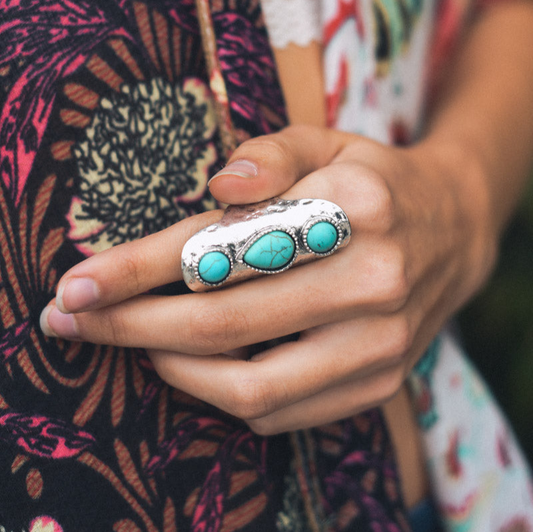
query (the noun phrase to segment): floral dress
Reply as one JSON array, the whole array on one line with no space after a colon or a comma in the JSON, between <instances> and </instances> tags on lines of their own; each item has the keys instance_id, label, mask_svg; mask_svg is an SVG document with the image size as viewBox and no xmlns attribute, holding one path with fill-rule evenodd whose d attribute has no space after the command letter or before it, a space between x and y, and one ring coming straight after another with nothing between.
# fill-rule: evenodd
<instances>
[{"instance_id":1,"label":"floral dress","mask_svg":"<svg viewBox=\"0 0 533 532\"><path fill-rule=\"evenodd\" d=\"M430 0L357 2L340 0L263 0L263 8L273 46L281 49L293 43L303 46L314 40L322 43L327 116L329 126L369 137L386 144L405 144L416 140L423 128L424 108L430 90L438 84L441 66L453 50L465 24L489 5L491 1ZM425 450L432 491L445 529L452 532L525 532L533 530L533 487L530 470L508 424L487 387L449 331L445 329L433 343L408 380ZM299 23L292 23L298 13Z\"/></svg>"},{"instance_id":2,"label":"floral dress","mask_svg":"<svg viewBox=\"0 0 533 532\"><path fill-rule=\"evenodd\" d=\"M40 311L53 296L59 277L76 263L97 252L162 229L186 217L217 206L206 186L208 177L224 164L224 144L217 118L218 101L209 89L216 79L207 74L206 58L194 0L0 0L0 531L9 532L267 531L350 530L408 530L392 447L379 409L311 431L266 438L255 435L241 422L161 382L144 351L45 338L38 325ZM255 0L212 1L209 12L218 50L215 62L224 79L234 136L240 140L277 130L286 124L285 111L259 3ZM160 293L179 294L186 289L180 283L162 288Z\"/></svg>"},{"instance_id":3,"label":"floral dress","mask_svg":"<svg viewBox=\"0 0 533 532\"><path fill-rule=\"evenodd\" d=\"M218 206L206 187L208 177L224 165L227 143L225 125L231 124L233 138L238 141L278 130L286 124L286 114L259 0L71 0L0 0L0 532L281 531L289 532L361 530L394 532L409 530L392 445L379 408L320 428L267 438L255 435L241 422L161 382L144 351L45 338L38 325L40 312L53 296L58 279L74 264L107 248L158 231L186 217ZM369 124L379 122L382 141L405 141L415 135L423 96L388 74L403 75L396 62L404 61L417 19L425 37L416 47L416 65L423 65L435 5L410 2L336 0L322 3L319 21L324 43L329 122L333 126L364 131L344 117L353 110ZM435 427L438 354L429 354L413 380L426 428ZM407 114L375 122L389 94L402 99ZM203 40L196 7L202 3L208 7L215 48ZM355 76L354 67L366 52L374 67L365 64L367 76ZM164 294L180 294L186 290L180 282L157 291ZM515 464L515 454L501 445L502 464ZM450 462L462 469L458 451ZM453 449L463 450L460 433ZM354 38L368 45L353 48Z\"/></svg>"}]
</instances>

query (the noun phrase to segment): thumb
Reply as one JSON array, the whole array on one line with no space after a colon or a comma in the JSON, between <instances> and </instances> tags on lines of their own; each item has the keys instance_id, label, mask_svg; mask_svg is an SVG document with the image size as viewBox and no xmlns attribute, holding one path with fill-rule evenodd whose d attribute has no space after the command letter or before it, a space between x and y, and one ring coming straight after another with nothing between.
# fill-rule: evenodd
<instances>
[{"instance_id":1,"label":"thumb","mask_svg":"<svg viewBox=\"0 0 533 532\"><path fill-rule=\"evenodd\" d=\"M314 126L299 125L288 127L277 133L248 140L239 146L233 153L226 166L209 181L210 192L219 201L230 204L244 204L262 201L284 193L298 181L310 173L329 164L335 156L348 142L348 134Z\"/></svg>"}]
</instances>

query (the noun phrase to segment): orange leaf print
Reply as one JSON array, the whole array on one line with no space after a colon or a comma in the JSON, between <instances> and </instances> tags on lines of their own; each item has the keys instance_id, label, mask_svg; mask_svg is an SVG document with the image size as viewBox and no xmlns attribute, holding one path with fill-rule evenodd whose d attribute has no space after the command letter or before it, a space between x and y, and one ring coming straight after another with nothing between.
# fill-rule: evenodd
<instances>
[{"instance_id":1,"label":"orange leaf print","mask_svg":"<svg viewBox=\"0 0 533 532\"><path fill-rule=\"evenodd\" d=\"M137 469L126 446L117 438L114 443L114 448L119 464L119 465L126 480L145 501L151 504L150 497L145 488L139 476Z\"/></svg>"},{"instance_id":2,"label":"orange leaf print","mask_svg":"<svg viewBox=\"0 0 533 532\"><path fill-rule=\"evenodd\" d=\"M125 377L126 368L125 359L125 354L124 349L119 349L116 357L115 372L112 388L111 413L112 424L116 427L121 421L125 405L125 392L126 388Z\"/></svg>"},{"instance_id":3,"label":"orange leaf print","mask_svg":"<svg viewBox=\"0 0 533 532\"><path fill-rule=\"evenodd\" d=\"M132 521L129 519L124 519L117 522L113 525L113 531L116 532L142 532L140 528Z\"/></svg>"},{"instance_id":4,"label":"orange leaf print","mask_svg":"<svg viewBox=\"0 0 533 532\"><path fill-rule=\"evenodd\" d=\"M30 497L35 500L39 499L41 496L43 488L43 479L41 474L38 469L31 468L26 477L26 485L27 491Z\"/></svg>"},{"instance_id":5,"label":"orange leaf print","mask_svg":"<svg viewBox=\"0 0 533 532\"><path fill-rule=\"evenodd\" d=\"M177 532L176 521L176 512L173 501L167 497L165 505L164 514L164 529L163 527L164 532Z\"/></svg>"},{"instance_id":6,"label":"orange leaf print","mask_svg":"<svg viewBox=\"0 0 533 532\"><path fill-rule=\"evenodd\" d=\"M84 426L91 418L99 404L102 398L108 379L112 357L113 348L108 346L107 351L97 376L93 384L86 397L80 405L73 418L73 422L80 426Z\"/></svg>"}]
</instances>

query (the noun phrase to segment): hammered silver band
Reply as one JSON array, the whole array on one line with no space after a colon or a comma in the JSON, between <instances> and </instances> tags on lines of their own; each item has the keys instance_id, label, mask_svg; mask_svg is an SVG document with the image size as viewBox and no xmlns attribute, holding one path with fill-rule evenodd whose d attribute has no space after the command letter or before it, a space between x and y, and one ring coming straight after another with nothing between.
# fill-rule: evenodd
<instances>
[{"instance_id":1,"label":"hammered silver band","mask_svg":"<svg viewBox=\"0 0 533 532\"><path fill-rule=\"evenodd\" d=\"M185 283L194 291L204 291L246 280L260 275L279 273L295 265L326 257L348 244L351 234L351 227L346 213L337 205L326 200L314 199L286 200L275 198L260 203L228 207L220 221L198 232L186 242L182 252L182 270Z\"/></svg>"}]
</instances>

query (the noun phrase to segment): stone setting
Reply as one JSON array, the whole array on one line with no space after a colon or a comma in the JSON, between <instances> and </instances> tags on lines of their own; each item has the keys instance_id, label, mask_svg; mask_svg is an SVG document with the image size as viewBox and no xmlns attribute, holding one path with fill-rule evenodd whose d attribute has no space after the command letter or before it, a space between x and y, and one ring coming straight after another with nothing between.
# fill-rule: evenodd
<instances>
[{"instance_id":1,"label":"stone setting","mask_svg":"<svg viewBox=\"0 0 533 532\"><path fill-rule=\"evenodd\" d=\"M219 251L211 251L202 256L198 264L198 277L204 282L212 285L220 283L227 278L231 270L231 261L225 254Z\"/></svg>"},{"instance_id":2,"label":"stone setting","mask_svg":"<svg viewBox=\"0 0 533 532\"><path fill-rule=\"evenodd\" d=\"M323 254L331 252L336 246L338 239L338 231L334 224L327 221L321 221L314 224L308 231L306 237L306 243L310 250L318 254Z\"/></svg>"},{"instance_id":3,"label":"stone setting","mask_svg":"<svg viewBox=\"0 0 533 532\"><path fill-rule=\"evenodd\" d=\"M263 235L254 242L247 250L243 257L244 263L252 267L262 271L271 272L278 271L289 266L295 257L296 247L295 241L291 235L284 231L274 230Z\"/></svg>"},{"instance_id":4,"label":"stone setting","mask_svg":"<svg viewBox=\"0 0 533 532\"><path fill-rule=\"evenodd\" d=\"M245 205L229 205L219 222L205 228L189 239L183 247L181 264L184 282L194 291L201 292L254 278L262 274L278 274L294 266L327 257L348 244L352 233L347 215L339 206L326 200L314 199L284 200L277 197L260 203ZM220 254L208 255L215 252ZM203 259L200 269L199 263Z\"/></svg>"}]
</instances>

